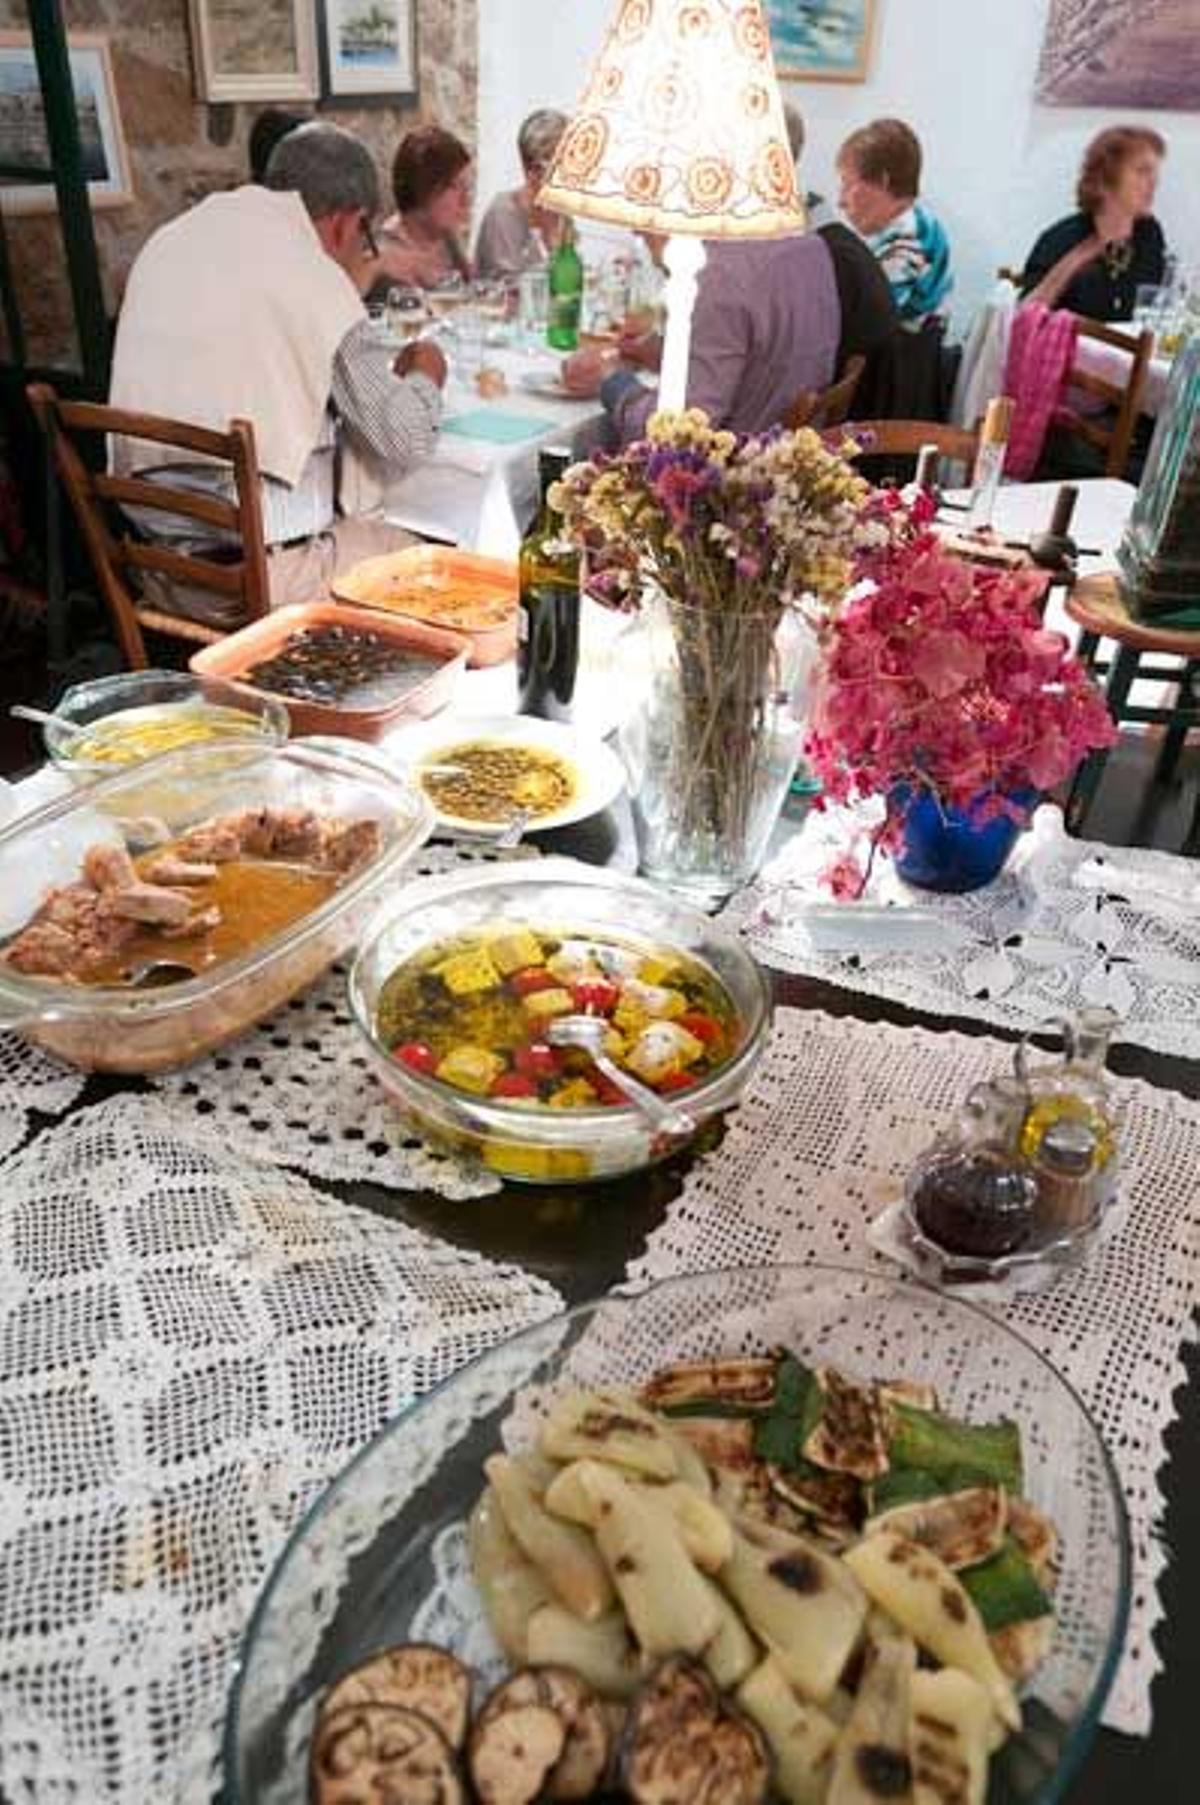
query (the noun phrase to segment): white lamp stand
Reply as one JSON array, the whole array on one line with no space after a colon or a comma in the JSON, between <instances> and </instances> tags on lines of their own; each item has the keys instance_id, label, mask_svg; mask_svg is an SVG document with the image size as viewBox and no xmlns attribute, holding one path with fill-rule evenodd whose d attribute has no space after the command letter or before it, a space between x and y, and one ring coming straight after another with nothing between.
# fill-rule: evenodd
<instances>
[{"instance_id":1,"label":"white lamp stand","mask_svg":"<svg viewBox=\"0 0 1200 1805\"><path fill-rule=\"evenodd\" d=\"M664 293L666 320L658 393L658 406L662 411L678 412L684 409L686 401L692 318L699 274L705 264L706 248L702 237L688 234L673 234L668 237L665 249L667 276Z\"/></svg>"}]
</instances>

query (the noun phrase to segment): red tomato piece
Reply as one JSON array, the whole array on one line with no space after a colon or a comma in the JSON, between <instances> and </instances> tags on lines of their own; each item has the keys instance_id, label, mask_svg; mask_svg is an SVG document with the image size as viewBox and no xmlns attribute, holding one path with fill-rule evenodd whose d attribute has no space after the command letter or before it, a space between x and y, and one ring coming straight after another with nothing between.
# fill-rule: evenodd
<instances>
[{"instance_id":1,"label":"red tomato piece","mask_svg":"<svg viewBox=\"0 0 1200 1805\"><path fill-rule=\"evenodd\" d=\"M620 1106L628 1102L626 1095L611 1079L596 1069L588 1071L588 1081L596 1093L598 1101L605 1106Z\"/></svg>"},{"instance_id":2,"label":"red tomato piece","mask_svg":"<svg viewBox=\"0 0 1200 1805\"><path fill-rule=\"evenodd\" d=\"M439 1062L436 1053L425 1043L417 1041L397 1045L392 1051L392 1056L397 1060L416 1072L428 1075L434 1073Z\"/></svg>"},{"instance_id":3,"label":"red tomato piece","mask_svg":"<svg viewBox=\"0 0 1200 1805\"><path fill-rule=\"evenodd\" d=\"M688 1011L676 1018L679 1026L683 1028L706 1046L718 1041L722 1035L721 1025L713 1018L707 1014L699 1011Z\"/></svg>"},{"instance_id":4,"label":"red tomato piece","mask_svg":"<svg viewBox=\"0 0 1200 1805\"><path fill-rule=\"evenodd\" d=\"M537 1085L532 1078L518 1071L501 1073L493 1082L490 1088L490 1095L499 1098L536 1098L538 1094Z\"/></svg>"},{"instance_id":5,"label":"red tomato piece","mask_svg":"<svg viewBox=\"0 0 1200 1805\"><path fill-rule=\"evenodd\" d=\"M685 1072L675 1072L666 1074L656 1082L654 1088L661 1093L677 1092L693 1087L696 1081L694 1077Z\"/></svg>"},{"instance_id":6,"label":"red tomato piece","mask_svg":"<svg viewBox=\"0 0 1200 1805\"><path fill-rule=\"evenodd\" d=\"M529 967L517 971L509 977L508 982L511 989L518 997L524 997L546 989L558 987L558 982L551 973L542 967Z\"/></svg>"},{"instance_id":7,"label":"red tomato piece","mask_svg":"<svg viewBox=\"0 0 1200 1805\"><path fill-rule=\"evenodd\" d=\"M532 1042L516 1049L513 1054L513 1061L517 1072L535 1080L556 1076L562 1070L560 1057L556 1049L543 1042Z\"/></svg>"},{"instance_id":8,"label":"red tomato piece","mask_svg":"<svg viewBox=\"0 0 1200 1805\"><path fill-rule=\"evenodd\" d=\"M570 986L574 1008L581 1013L608 1016L616 1008L620 994L618 986L606 979L584 979Z\"/></svg>"}]
</instances>

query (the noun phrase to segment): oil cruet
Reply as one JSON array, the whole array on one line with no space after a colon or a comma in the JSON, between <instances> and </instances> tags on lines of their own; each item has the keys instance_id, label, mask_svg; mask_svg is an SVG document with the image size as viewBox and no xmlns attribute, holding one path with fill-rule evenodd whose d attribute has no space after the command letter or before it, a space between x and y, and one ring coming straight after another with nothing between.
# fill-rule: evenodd
<instances>
[{"instance_id":1,"label":"oil cruet","mask_svg":"<svg viewBox=\"0 0 1200 1805\"><path fill-rule=\"evenodd\" d=\"M1028 1035L1019 1045L1015 1058L1015 1073L1028 1092L1028 1106L1019 1139L1020 1151L1034 1170L1038 1185L1037 1227L1043 1240L1077 1232L1094 1224L1115 1195L1119 1161L1120 1109L1105 1069L1108 1052L1119 1018L1108 1008L1092 1007L1052 1025L1061 1033L1063 1045L1060 1059L1034 1064Z\"/></svg>"}]
</instances>

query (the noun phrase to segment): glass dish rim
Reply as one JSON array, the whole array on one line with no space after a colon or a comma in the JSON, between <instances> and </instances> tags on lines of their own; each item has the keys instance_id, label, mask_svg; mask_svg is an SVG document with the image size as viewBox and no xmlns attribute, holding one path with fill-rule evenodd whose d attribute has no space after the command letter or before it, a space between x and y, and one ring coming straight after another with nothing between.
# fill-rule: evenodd
<instances>
[{"instance_id":1,"label":"glass dish rim","mask_svg":"<svg viewBox=\"0 0 1200 1805\"><path fill-rule=\"evenodd\" d=\"M283 746L291 737L290 718L284 705L265 691L261 696L248 698L220 676L208 677L192 672L153 667L144 670L116 672L78 682L64 692L55 707L56 718L73 696L80 700L96 696L102 699L105 692L120 694L123 687L133 691L139 680L171 681L193 689L193 700L206 701L205 690L210 687L228 692L227 706L256 702L262 729L258 734L247 732L246 738L273 747ZM120 766L74 758L59 742L59 732L54 721L43 724L42 737L46 755L55 768L73 777L96 773L95 781L125 773L150 762L143 760ZM113 708L96 717L102 720L125 711ZM185 705L185 697L161 706ZM66 725L72 725L67 716L61 716Z\"/></svg>"},{"instance_id":2,"label":"glass dish rim","mask_svg":"<svg viewBox=\"0 0 1200 1805\"><path fill-rule=\"evenodd\" d=\"M315 931L331 923L385 875L408 858L427 840L435 822L428 800L402 776L348 749L306 746L301 739L274 743L262 736L220 742L219 755L242 752L303 767L310 764L340 777L357 776L392 788L398 801L402 795L411 805L411 820L387 849L312 910L265 943L169 987L139 991L120 985L77 985L26 975L0 965L0 1026L19 1031L23 1025L127 1013L163 1018L220 994L286 954ZM169 750L62 795L0 827L0 855L26 833L39 831L62 817L85 810L109 792L133 782L152 781L176 760L185 765L213 755L214 746L194 743ZM7 1014L5 1002L28 1003L29 1009Z\"/></svg>"},{"instance_id":3,"label":"glass dish rim","mask_svg":"<svg viewBox=\"0 0 1200 1805\"><path fill-rule=\"evenodd\" d=\"M690 1113L704 1109L706 1097L723 1094L733 1080L740 1079L746 1065L759 1059L771 1027L773 1004L772 985L761 966L736 935L690 903L678 901L632 874L612 874L609 867L583 867L609 876L609 882L592 880L592 889L637 889L705 921L746 959L757 993L759 1006L757 1027L749 1030L734 1054L681 1099ZM518 1100L473 1095L432 1076L405 1067L404 1080L429 1091L430 1097L467 1110L498 1110L502 1121L529 1126L533 1121L543 1125L560 1117L584 1124L610 1123L614 1130L626 1131L631 1124L645 1121L635 1105L587 1105L560 1112L532 1111ZM370 1054L388 1070L395 1064L375 1033L361 992L361 967L370 950L397 917L412 910L412 904L397 900L372 919L360 940L347 979L347 994L355 1024ZM532 879L543 876L546 859L508 868ZM463 882L461 889L487 888L494 880L491 874L499 868L493 865L473 882ZM578 881L555 872L547 881L563 883Z\"/></svg>"},{"instance_id":4,"label":"glass dish rim","mask_svg":"<svg viewBox=\"0 0 1200 1805\"><path fill-rule=\"evenodd\" d=\"M1132 1597L1132 1538L1123 1488L1109 1447L1093 1415L1074 1386L1028 1338L986 1308L904 1275L830 1261L791 1261L716 1268L621 1286L570 1306L506 1338L467 1361L392 1416L321 1490L297 1521L271 1566L240 1638L227 1691L221 1747L223 1794L227 1805L252 1805L241 1790L235 1763L240 1739L242 1698L249 1655L295 1553L325 1513L331 1500L353 1481L361 1465L412 1416L497 1354L593 1315L606 1305L624 1308L655 1293L753 1275L836 1275L942 1300L1017 1342L1069 1396L1096 1439L1116 1516L1117 1546L1116 1607L1106 1646L1089 1693L1065 1739L1056 1767L1031 1805L1058 1805L1092 1742L1126 1642Z\"/></svg>"}]
</instances>

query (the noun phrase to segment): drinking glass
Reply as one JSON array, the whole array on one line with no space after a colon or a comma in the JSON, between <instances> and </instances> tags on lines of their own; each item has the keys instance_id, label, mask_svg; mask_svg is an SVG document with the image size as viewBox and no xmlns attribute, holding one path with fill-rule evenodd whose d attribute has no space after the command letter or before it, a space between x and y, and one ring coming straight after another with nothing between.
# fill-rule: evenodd
<instances>
[{"instance_id":1,"label":"drinking glass","mask_svg":"<svg viewBox=\"0 0 1200 1805\"><path fill-rule=\"evenodd\" d=\"M1162 284L1140 284L1136 287L1132 323L1139 328L1148 327L1156 332L1160 327L1168 291Z\"/></svg>"},{"instance_id":2,"label":"drinking glass","mask_svg":"<svg viewBox=\"0 0 1200 1805\"><path fill-rule=\"evenodd\" d=\"M486 324L482 311L472 300L458 307L453 323L454 363L461 378L472 382L479 374L483 364Z\"/></svg>"},{"instance_id":3,"label":"drinking glass","mask_svg":"<svg viewBox=\"0 0 1200 1805\"><path fill-rule=\"evenodd\" d=\"M394 341L410 342L420 336L429 321L429 313L423 292L415 287L394 286L388 290L386 302L386 314L388 335Z\"/></svg>"},{"instance_id":4,"label":"drinking glass","mask_svg":"<svg viewBox=\"0 0 1200 1805\"><path fill-rule=\"evenodd\" d=\"M519 277L519 321L522 331L528 338L541 341L545 335L549 321L549 279L547 270L543 268L524 270Z\"/></svg>"}]
</instances>

